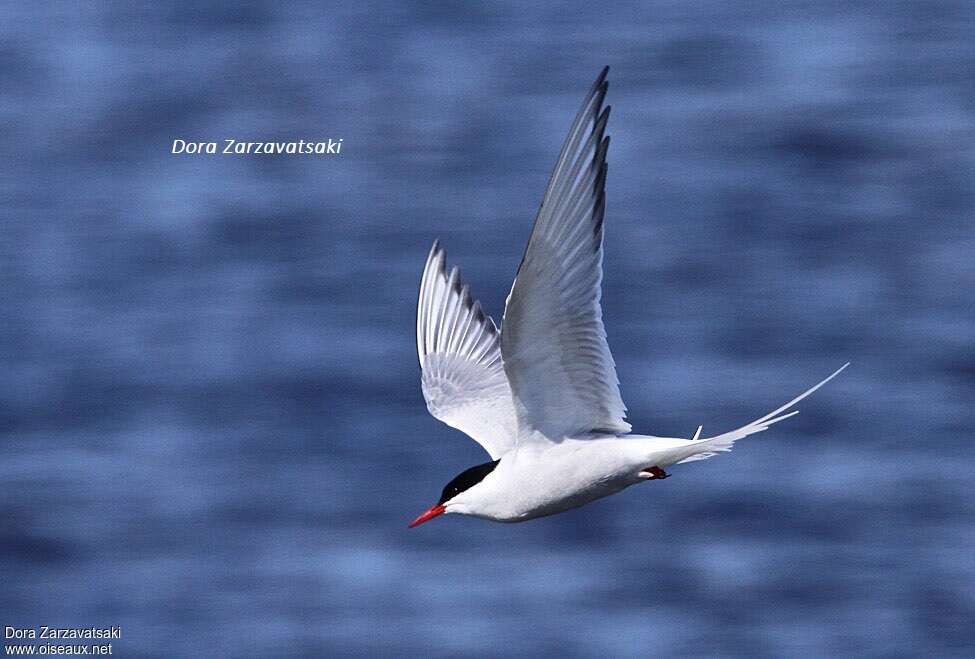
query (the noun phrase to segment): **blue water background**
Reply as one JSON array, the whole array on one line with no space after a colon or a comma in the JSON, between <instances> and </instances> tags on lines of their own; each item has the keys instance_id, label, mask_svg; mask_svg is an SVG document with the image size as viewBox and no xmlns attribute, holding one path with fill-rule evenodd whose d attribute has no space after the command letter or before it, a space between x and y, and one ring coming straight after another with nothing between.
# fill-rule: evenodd
<instances>
[{"instance_id":1,"label":"blue water background","mask_svg":"<svg viewBox=\"0 0 975 659\"><path fill-rule=\"evenodd\" d=\"M119 656L971 656L975 642L975 3L658 2L614 5L537 3L4 3L0 25L0 625L120 625ZM486 458L477 445L428 416L419 391L413 325L418 277L431 242L439 236L489 312L498 319L551 166L584 91L604 63L612 65L604 314L631 420L639 432L679 436L730 429L763 414L852 359L851 369L802 405L802 414L718 458L672 469L674 476L560 516L511 526L453 517L405 529L457 472ZM339 157L175 156L169 150L175 140L344 140Z\"/></svg>"}]
</instances>

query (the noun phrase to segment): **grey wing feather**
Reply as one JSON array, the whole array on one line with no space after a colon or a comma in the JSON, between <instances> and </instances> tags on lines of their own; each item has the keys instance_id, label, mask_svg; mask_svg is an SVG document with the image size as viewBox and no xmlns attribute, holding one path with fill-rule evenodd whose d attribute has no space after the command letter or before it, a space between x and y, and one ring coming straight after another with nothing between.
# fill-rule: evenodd
<instances>
[{"instance_id":1,"label":"grey wing feather","mask_svg":"<svg viewBox=\"0 0 975 659\"><path fill-rule=\"evenodd\" d=\"M517 433L517 422L510 388L502 363L499 332L492 319L483 312L479 303L471 297L468 286L462 284L457 267L447 273L445 253L436 241L428 257L421 283L417 312L417 350L422 371L421 386L429 411L434 417L467 434L484 447L494 460L514 446Z\"/></svg>"},{"instance_id":2,"label":"grey wing feather","mask_svg":"<svg viewBox=\"0 0 975 659\"><path fill-rule=\"evenodd\" d=\"M595 431L629 433L614 362L607 343L600 303L601 296L603 224L609 138L604 135L611 108L602 106L608 85L606 78L608 67L599 75L570 129L547 188L528 245L505 307L501 349L520 424L536 429L551 439Z\"/></svg>"}]
</instances>

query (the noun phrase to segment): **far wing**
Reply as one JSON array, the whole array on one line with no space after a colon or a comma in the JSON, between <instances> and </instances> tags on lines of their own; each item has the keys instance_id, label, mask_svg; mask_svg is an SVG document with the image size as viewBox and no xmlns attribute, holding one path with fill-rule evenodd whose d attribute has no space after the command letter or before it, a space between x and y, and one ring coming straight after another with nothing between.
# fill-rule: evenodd
<instances>
[{"instance_id":1,"label":"far wing","mask_svg":"<svg viewBox=\"0 0 975 659\"><path fill-rule=\"evenodd\" d=\"M514 446L517 430L517 423L510 387L502 364L499 333L492 319L484 314L478 302L473 300L466 285L461 284L459 272L456 266L447 274L444 252L437 241L432 247L422 276L417 313L417 350L422 371L421 382L423 394L431 414L448 425L467 434L484 447L494 460Z\"/></svg>"},{"instance_id":2,"label":"far wing","mask_svg":"<svg viewBox=\"0 0 975 659\"><path fill-rule=\"evenodd\" d=\"M601 109L607 89L606 67L597 78L571 128L548 185L528 245L506 305L502 329L502 353L520 421L551 439L594 431L629 433L614 362L607 343L601 313L602 245L605 202L606 154L610 138L604 136L610 108Z\"/></svg>"}]
</instances>

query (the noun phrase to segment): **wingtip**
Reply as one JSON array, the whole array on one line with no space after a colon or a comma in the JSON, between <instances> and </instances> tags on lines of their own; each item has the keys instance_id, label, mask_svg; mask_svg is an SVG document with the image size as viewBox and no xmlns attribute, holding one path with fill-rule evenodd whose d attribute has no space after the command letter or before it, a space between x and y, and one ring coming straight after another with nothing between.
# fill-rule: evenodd
<instances>
[{"instance_id":1,"label":"wingtip","mask_svg":"<svg viewBox=\"0 0 975 659\"><path fill-rule=\"evenodd\" d=\"M443 249L439 238L434 240L434 241L428 254L428 258L427 260L428 264L434 260L437 256L443 253Z\"/></svg>"},{"instance_id":2,"label":"wingtip","mask_svg":"<svg viewBox=\"0 0 975 659\"><path fill-rule=\"evenodd\" d=\"M609 71L610 66L605 65L598 75L593 84L591 93L605 93L608 86L607 76Z\"/></svg>"}]
</instances>

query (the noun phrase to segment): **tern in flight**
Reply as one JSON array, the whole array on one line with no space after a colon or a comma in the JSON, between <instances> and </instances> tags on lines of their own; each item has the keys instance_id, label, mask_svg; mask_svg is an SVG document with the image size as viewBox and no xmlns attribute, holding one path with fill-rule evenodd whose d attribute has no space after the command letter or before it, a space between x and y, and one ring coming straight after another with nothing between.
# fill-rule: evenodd
<instances>
[{"instance_id":1,"label":"tern in flight","mask_svg":"<svg viewBox=\"0 0 975 659\"><path fill-rule=\"evenodd\" d=\"M445 486L438 502L410 523L411 528L447 512L502 522L520 522L573 509L645 481L667 478L669 466L707 458L730 449L735 442L796 414L794 406L841 372L848 364L786 404L739 429L702 439L700 426L691 439L630 434L612 355L608 347L600 308L608 137L605 133L610 107L602 108L608 85L606 67L596 79L571 127L548 184L528 244L507 300L500 331L461 281L457 267L447 270L445 254L438 241L431 248L422 276L417 311L417 345L423 394L431 415L470 436L486 450L492 460L465 470Z\"/></svg>"}]
</instances>

